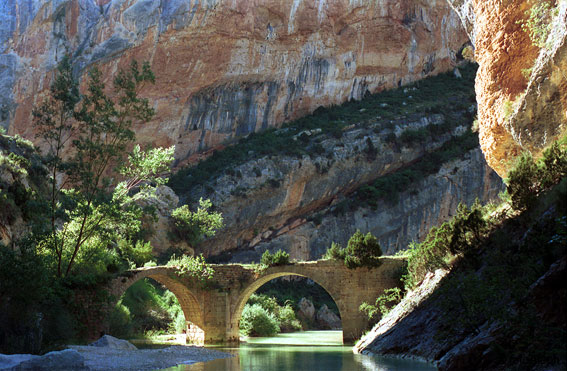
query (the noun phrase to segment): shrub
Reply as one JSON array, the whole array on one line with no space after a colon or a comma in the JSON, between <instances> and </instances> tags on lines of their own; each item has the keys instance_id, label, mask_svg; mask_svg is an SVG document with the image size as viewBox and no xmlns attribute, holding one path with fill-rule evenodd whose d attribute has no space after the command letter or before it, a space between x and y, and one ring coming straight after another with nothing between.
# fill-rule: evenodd
<instances>
[{"instance_id":1,"label":"shrub","mask_svg":"<svg viewBox=\"0 0 567 371\"><path fill-rule=\"evenodd\" d=\"M561 179L567 175L567 150L564 148L556 141L551 146L544 150L542 159L540 161L544 169L542 181L543 187L548 188L559 183Z\"/></svg>"},{"instance_id":2,"label":"shrub","mask_svg":"<svg viewBox=\"0 0 567 371\"><path fill-rule=\"evenodd\" d=\"M258 304L249 305L247 304L244 308L239 326L242 333L247 336L273 336L280 332L280 328L277 320L274 315L269 313Z\"/></svg>"},{"instance_id":3,"label":"shrub","mask_svg":"<svg viewBox=\"0 0 567 371\"><path fill-rule=\"evenodd\" d=\"M367 145L364 151L366 153L366 157L368 162L372 162L376 160L377 154L378 152L372 141L368 136L366 139L366 143Z\"/></svg>"},{"instance_id":4,"label":"shrub","mask_svg":"<svg viewBox=\"0 0 567 371\"><path fill-rule=\"evenodd\" d=\"M349 240L347 247L345 250L346 255L345 258L345 265L350 269L361 267L376 267L380 265L379 257L382 255L382 250L375 236L374 236L369 232L364 236L358 229Z\"/></svg>"},{"instance_id":5,"label":"shrub","mask_svg":"<svg viewBox=\"0 0 567 371\"><path fill-rule=\"evenodd\" d=\"M510 197L512 207L517 210L524 210L530 207L535 201L540 193L559 183L561 179L567 175L567 149L558 142L555 142L545 150L544 149L542 158L536 163L529 152L524 152L517 160L514 166L508 174L507 183L507 191Z\"/></svg>"},{"instance_id":6,"label":"shrub","mask_svg":"<svg viewBox=\"0 0 567 371\"><path fill-rule=\"evenodd\" d=\"M523 30L528 33L532 41L532 44L541 48L547 47L547 40L551 30L551 19L555 12L549 3L543 1L531 7L526 13L529 19L520 21L517 23L521 24Z\"/></svg>"},{"instance_id":7,"label":"shrub","mask_svg":"<svg viewBox=\"0 0 567 371\"><path fill-rule=\"evenodd\" d=\"M296 317L295 313L291 305L289 303L284 306L279 308L277 315L281 332L289 332L298 331L302 329L301 323L299 321Z\"/></svg>"},{"instance_id":8,"label":"shrub","mask_svg":"<svg viewBox=\"0 0 567 371\"><path fill-rule=\"evenodd\" d=\"M348 242L347 248L343 248L338 244L333 242L330 247L323 256L323 259L330 259L339 261L343 261L346 266L350 269L354 269L360 267L378 267L381 263L379 258L382 254L382 250L376 238L370 232L364 235L358 230L351 237Z\"/></svg>"},{"instance_id":9,"label":"shrub","mask_svg":"<svg viewBox=\"0 0 567 371\"><path fill-rule=\"evenodd\" d=\"M535 202L540 185L539 183L542 175L540 169L534 161L530 153L524 152L517 160L516 164L508 174L507 183L507 191L509 194L511 199L512 207L517 210L525 210Z\"/></svg>"},{"instance_id":10,"label":"shrub","mask_svg":"<svg viewBox=\"0 0 567 371\"><path fill-rule=\"evenodd\" d=\"M338 244L334 242L332 242L331 247L327 250L323 256L323 259L328 260L337 260L344 261L344 260L346 253L344 249Z\"/></svg>"},{"instance_id":11,"label":"shrub","mask_svg":"<svg viewBox=\"0 0 567 371\"><path fill-rule=\"evenodd\" d=\"M448 222L443 223L440 227L432 227L428 234L422 243L411 242L408 249L408 272L402 279L407 290L411 289L417 285L425 276L427 272L432 272L440 268L448 268L447 260L454 254L457 254L465 251L475 246L488 229L488 224L484 219L482 206L476 201L470 209L463 204L460 204L457 209L457 214Z\"/></svg>"},{"instance_id":12,"label":"shrub","mask_svg":"<svg viewBox=\"0 0 567 371\"><path fill-rule=\"evenodd\" d=\"M289 264L289 254L286 252L280 249L274 254L273 255L267 250L264 252L261 258L261 264L268 267L271 266L276 266Z\"/></svg>"},{"instance_id":13,"label":"shrub","mask_svg":"<svg viewBox=\"0 0 567 371\"><path fill-rule=\"evenodd\" d=\"M377 316L378 312L383 316L387 315L393 306L394 306L400 302L402 298L402 292L400 288L391 288L385 290L383 294L379 296L376 300L375 305L372 305L366 302L364 302L360 305L359 310L366 313L369 319L369 320L378 319Z\"/></svg>"},{"instance_id":14,"label":"shrub","mask_svg":"<svg viewBox=\"0 0 567 371\"><path fill-rule=\"evenodd\" d=\"M199 206L196 211L192 212L186 204L174 210L171 215L174 223L174 239L187 241L191 245L197 244L205 238L214 236L217 230L223 227L223 219L221 213L208 211L212 206L212 202L201 198L199 201Z\"/></svg>"},{"instance_id":15,"label":"shrub","mask_svg":"<svg viewBox=\"0 0 567 371\"><path fill-rule=\"evenodd\" d=\"M212 280L214 273L214 269L208 264L207 264L203 255L195 256L184 255L178 258L174 255L166 264L168 266L174 266L179 268L177 274L181 276L186 275L195 278L200 281L204 282Z\"/></svg>"}]
</instances>

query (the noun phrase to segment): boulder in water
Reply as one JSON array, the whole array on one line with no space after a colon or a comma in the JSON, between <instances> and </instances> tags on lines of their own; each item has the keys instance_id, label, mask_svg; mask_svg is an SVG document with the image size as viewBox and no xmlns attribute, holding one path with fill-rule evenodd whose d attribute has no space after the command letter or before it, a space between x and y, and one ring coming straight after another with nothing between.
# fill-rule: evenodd
<instances>
[{"instance_id":1,"label":"boulder in water","mask_svg":"<svg viewBox=\"0 0 567 371\"><path fill-rule=\"evenodd\" d=\"M341 328L341 322L340 318L325 305L323 305L319 310L316 315L316 320L320 327L326 329L337 330Z\"/></svg>"}]
</instances>

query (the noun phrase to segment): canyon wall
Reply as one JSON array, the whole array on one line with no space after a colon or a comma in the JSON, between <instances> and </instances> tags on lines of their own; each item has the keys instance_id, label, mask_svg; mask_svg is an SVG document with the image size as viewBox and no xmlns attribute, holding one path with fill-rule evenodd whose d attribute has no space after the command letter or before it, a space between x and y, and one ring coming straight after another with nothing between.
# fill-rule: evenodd
<instances>
[{"instance_id":1,"label":"canyon wall","mask_svg":"<svg viewBox=\"0 0 567 371\"><path fill-rule=\"evenodd\" d=\"M274 253L280 249L289 252L291 257L298 260L316 260L321 258L334 241L345 248L351 236L358 230L371 233L377 237L385 255L394 255L397 251L405 250L411 241L422 241L432 227L440 225L452 217L459 203L470 205L477 199L484 203L495 199L503 189L503 183L496 173L486 164L480 149L473 149L462 158L448 162L435 174L429 176L401 192L395 201L383 200L374 208L366 205L339 213L336 204L319 210L320 217L303 219L299 218L279 230L260 234L248 244L249 248L232 253L231 262L259 262L263 252L268 250Z\"/></svg>"},{"instance_id":2,"label":"canyon wall","mask_svg":"<svg viewBox=\"0 0 567 371\"><path fill-rule=\"evenodd\" d=\"M42 100L52 78L52 71L65 53L71 54L77 76L82 77L91 66L100 67L109 84L118 68L127 67L132 59L149 61L156 76L156 84L145 88L142 94L150 99L156 111L156 117L148 124L135 128L139 141L162 145L176 145L176 159L182 160L237 136L242 136L304 115L323 105L337 104L349 99L359 99L367 93L401 85L452 68L460 47L467 42L467 36L457 15L445 1L385 0L318 0L199 1L195 0L156 1L152 0L3 0L0 8L0 126L33 140L34 134L31 122L31 109Z\"/></svg>"},{"instance_id":3,"label":"canyon wall","mask_svg":"<svg viewBox=\"0 0 567 371\"><path fill-rule=\"evenodd\" d=\"M526 12L533 6L543 3L524 0L448 0L462 18L463 23L475 45L475 58L479 65L476 83L480 142L487 161L501 176L505 176L518 154L525 150L538 157L543 149L567 131L567 1L545 1L557 10L548 14L546 22L550 24L548 36L543 44L538 47L522 27L527 18Z\"/></svg>"}]
</instances>

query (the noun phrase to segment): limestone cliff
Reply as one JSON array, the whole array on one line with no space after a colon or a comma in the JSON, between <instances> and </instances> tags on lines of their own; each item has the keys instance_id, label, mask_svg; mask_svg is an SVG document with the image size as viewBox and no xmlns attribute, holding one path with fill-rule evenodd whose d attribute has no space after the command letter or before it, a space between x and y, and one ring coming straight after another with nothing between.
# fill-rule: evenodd
<instances>
[{"instance_id":1,"label":"limestone cliff","mask_svg":"<svg viewBox=\"0 0 567 371\"><path fill-rule=\"evenodd\" d=\"M223 215L226 226L216 236L197 247L196 251L210 257L221 255L221 261L258 261L262 251L282 249L289 252L292 259L307 260L320 258L333 241L344 245L356 230L370 231L377 236L385 252L390 254L407 247L409 242L423 238L430 227L443 222L451 216L459 202L470 204L478 197L483 203L494 199L502 189L502 181L486 164L479 150L476 135L470 131L475 106L470 101L475 68L462 68L462 78L447 74L424 80L414 86L368 97L359 102L346 104L314 115L280 129L256 135L218 153L196 167L186 169L173 176L170 183L184 203L194 203L201 198L208 198ZM376 181L394 185L381 196L375 185ZM338 133L327 121L331 116L340 124ZM280 142L286 144L278 151L265 150L265 146L278 146ZM397 102L395 108L384 102Z\"/></svg>"},{"instance_id":2,"label":"limestone cliff","mask_svg":"<svg viewBox=\"0 0 567 371\"><path fill-rule=\"evenodd\" d=\"M462 18L463 23L475 45L475 58L480 67L477 77L476 88L479 108L480 140L482 149L490 166L496 170L501 176L505 176L514 159L522 150L527 150L536 156L549 144L567 131L567 55L567 1L545 1L558 10L549 12L546 22L550 24L548 37L537 47L520 25L527 19L526 11L542 2L523 0L448 0Z\"/></svg>"},{"instance_id":3,"label":"limestone cliff","mask_svg":"<svg viewBox=\"0 0 567 371\"><path fill-rule=\"evenodd\" d=\"M156 75L156 85L148 87L143 93L153 102L157 115L149 124L136 128L138 140L159 145L176 145L176 159L183 159L231 138L274 126L303 115L322 105L337 104L349 99L359 99L367 93L404 84L452 68L458 49L468 40L457 16L445 1L383 0L346 1L282 0L235 1L217 0L204 2L187 0L164 1L142 0L4 0L0 7L0 125L33 140L33 129L30 124L30 111L40 101L52 78L50 73L64 54L69 53L74 61L77 75L81 77L90 66L98 66L109 81L117 68L127 66L131 59L149 60Z\"/></svg>"}]
</instances>

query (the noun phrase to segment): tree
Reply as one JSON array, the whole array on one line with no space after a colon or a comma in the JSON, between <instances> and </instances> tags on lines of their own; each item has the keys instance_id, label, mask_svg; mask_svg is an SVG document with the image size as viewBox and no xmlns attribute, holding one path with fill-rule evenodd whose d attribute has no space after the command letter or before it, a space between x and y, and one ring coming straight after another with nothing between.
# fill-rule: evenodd
<instances>
[{"instance_id":1,"label":"tree","mask_svg":"<svg viewBox=\"0 0 567 371\"><path fill-rule=\"evenodd\" d=\"M145 84L154 82L154 76L146 62L140 69L136 61L132 62L128 71L120 70L114 79L113 99L107 95L100 71L95 68L89 71L85 94L79 94L78 84L73 75L69 57L65 57L57 68L49 97L33 113L35 127L47 150L46 159L51 176L50 211L50 233L42 239L41 246L55 255L57 276L68 276L82 248L90 245L92 251L82 251L92 257L98 247L106 246L117 234L128 235L139 229L140 208L135 205L129 193L143 182L156 182L163 168L171 162L173 150L155 150L142 155L138 146L130 157L130 166L123 167L122 174L131 178L127 181L116 184L107 175L112 166L121 164L127 147L136 138L131 125L148 121L155 114L147 99L139 98L138 93ZM58 182L58 174L64 174L64 181ZM63 150L70 155L65 161Z\"/></svg>"}]
</instances>

